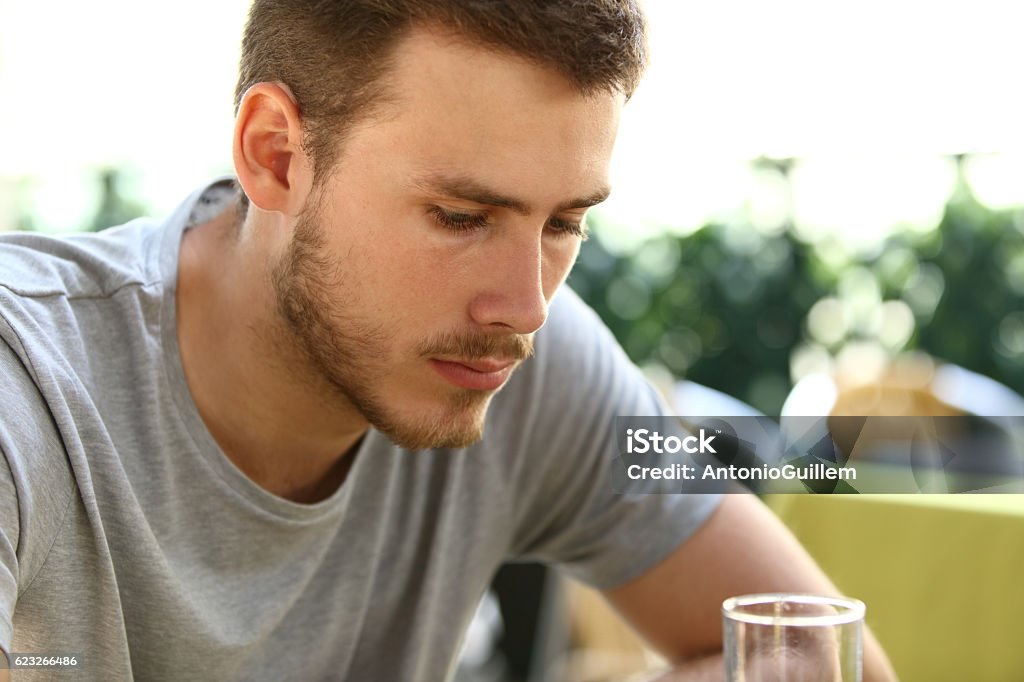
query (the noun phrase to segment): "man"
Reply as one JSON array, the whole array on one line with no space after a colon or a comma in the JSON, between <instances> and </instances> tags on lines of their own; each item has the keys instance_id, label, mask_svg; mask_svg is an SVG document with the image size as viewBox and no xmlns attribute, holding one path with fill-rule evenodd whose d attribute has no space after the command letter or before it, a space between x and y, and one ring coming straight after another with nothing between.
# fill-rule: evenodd
<instances>
[{"instance_id":1,"label":"man","mask_svg":"<svg viewBox=\"0 0 1024 682\"><path fill-rule=\"evenodd\" d=\"M650 643L679 665L678 679L721 678L721 600L757 590L835 591L798 545L756 500L746 495L616 495L609 488L613 416L661 413L660 402L593 315L563 284L580 246L586 209L608 195L607 169L620 111L645 62L642 19L629 0L547 3L365 0L332 2L255 0L244 39L233 150L236 179L201 188L164 222L138 221L96 236L53 239L15 234L0 245L0 365L6 407L0 437L0 649L13 652L78 652L84 659L74 679L275 679L442 680L450 674L462 632L494 570L505 560L538 559L598 587ZM868 639L867 679L886 679L885 655Z\"/></svg>"}]
</instances>

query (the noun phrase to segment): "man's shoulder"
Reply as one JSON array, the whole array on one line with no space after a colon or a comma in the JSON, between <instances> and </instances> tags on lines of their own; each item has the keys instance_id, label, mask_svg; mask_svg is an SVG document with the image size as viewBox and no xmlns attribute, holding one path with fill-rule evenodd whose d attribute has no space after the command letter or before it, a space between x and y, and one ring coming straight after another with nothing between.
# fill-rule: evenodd
<instances>
[{"instance_id":1,"label":"man's shoulder","mask_svg":"<svg viewBox=\"0 0 1024 682\"><path fill-rule=\"evenodd\" d=\"M148 284L159 277L152 256L152 245L158 231L156 222L149 219L140 219L97 233L83 233L59 235L47 235L36 233L0 233L0 287L17 296L35 298L58 296L73 298L94 298L106 296L129 284Z\"/></svg>"},{"instance_id":2,"label":"man's shoulder","mask_svg":"<svg viewBox=\"0 0 1024 682\"><path fill-rule=\"evenodd\" d=\"M60 357L77 372L84 369L99 352L111 352L109 341L112 334L125 335L150 329L159 314L163 291L158 261L161 230L155 221L141 219L98 233L55 236L30 233L0 234L0 335L32 365L48 365Z\"/></svg>"},{"instance_id":3,"label":"man's shoulder","mask_svg":"<svg viewBox=\"0 0 1024 682\"><path fill-rule=\"evenodd\" d=\"M133 381L152 364L158 345L147 341L161 330L164 296L157 260L159 231L149 220L139 220L101 233L64 236L17 234L0 236L0 336L36 385L45 390L59 385L57 392L47 393L47 404L86 405L85 394L94 394L107 401L113 391L129 387L111 385L112 380ZM9 396L21 395L11 386Z\"/></svg>"}]
</instances>

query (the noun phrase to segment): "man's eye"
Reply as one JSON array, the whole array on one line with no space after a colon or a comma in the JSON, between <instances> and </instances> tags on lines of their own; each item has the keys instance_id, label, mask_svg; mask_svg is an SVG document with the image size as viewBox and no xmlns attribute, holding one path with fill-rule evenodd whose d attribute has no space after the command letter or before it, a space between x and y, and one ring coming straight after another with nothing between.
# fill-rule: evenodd
<instances>
[{"instance_id":1,"label":"man's eye","mask_svg":"<svg viewBox=\"0 0 1024 682\"><path fill-rule=\"evenodd\" d=\"M489 221L487 214L467 213L448 210L435 206L430 208L430 213L436 222L441 226L452 231L461 232L477 230L487 226Z\"/></svg>"},{"instance_id":2,"label":"man's eye","mask_svg":"<svg viewBox=\"0 0 1024 682\"><path fill-rule=\"evenodd\" d=\"M562 236L574 236L578 237L582 240L586 240L588 236L587 228L583 221L576 222L557 218L551 218L548 222L548 228Z\"/></svg>"}]
</instances>

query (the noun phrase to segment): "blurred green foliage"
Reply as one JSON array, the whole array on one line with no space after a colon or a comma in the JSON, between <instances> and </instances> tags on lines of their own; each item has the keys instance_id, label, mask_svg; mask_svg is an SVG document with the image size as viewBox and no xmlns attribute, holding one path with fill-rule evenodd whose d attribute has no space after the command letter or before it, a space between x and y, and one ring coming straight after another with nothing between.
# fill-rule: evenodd
<instances>
[{"instance_id":1,"label":"blurred green foliage","mask_svg":"<svg viewBox=\"0 0 1024 682\"><path fill-rule=\"evenodd\" d=\"M122 182L122 173L115 169L105 169L99 173L100 195L100 201L99 206L88 226L89 231L99 231L107 227L119 225L141 216L145 215L145 209L141 203L128 198L121 186Z\"/></svg>"},{"instance_id":2,"label":"blurred green foliage","mask_svg":"<svg viewBox=\"0 0 1024 682\"><path fill-rule=\"evenodd\" d=\"M913 346L934 355L994 378L1018 392L1024 392L1024 264L1024 211L994 212L977 203L969 193L962 193L948 205L939 229L929 237L915 242L904 237L894 237L890 242L900 247L910 247L920 260L917 272L929 272L933 279L943 278L942 295L932 316L921 316ZM899 281L890 289L893 294L913 295L913 285L920 282L920 276L914 281L905 282L899 292Z\"/></svg>"},{"instance_id":3,"label":"blurred green foliage","mask_svg":"<svg viewBox=\"0 0 1024 682\"><path fill-rule=\"evenodd\" d=\"M992 377L1019 392L1024 391L1024 211L995 212L978 203L961 181L936 229L923 233L906 230L893 233L876 253L864 256L836 255L834 241L811 244L800 241L786 225L770 235L746 224L710 224L689 235L663 234L648 240L628 256L616 257L602 244L600 223L593 225L596 237L584 243L569 283L603 318L631 358L639 364L658 363L677 375L734 395L767 414L777 416L792 385L791 362L799 349L810 347L833 356L851 342L872 341L891 353L914 349Z\"/></svg>"}]
</instances>

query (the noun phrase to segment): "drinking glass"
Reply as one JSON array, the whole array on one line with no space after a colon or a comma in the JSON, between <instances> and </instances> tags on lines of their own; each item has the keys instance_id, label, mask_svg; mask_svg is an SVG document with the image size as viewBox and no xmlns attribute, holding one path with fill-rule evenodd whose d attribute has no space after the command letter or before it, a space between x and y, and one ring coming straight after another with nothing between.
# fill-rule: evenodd
<instances>
[{"instance_id":1,"label":"drinking glass","mask_svg":"<svg viewBox=\"0 0 1024 682\"><path fill-rule=\"evenodd\" d=\"M723 601L725 677L730 682L862 682L862 646L865 605L857 599L801 594L757 594L733 597Z\"/></svg>"}]
</instances>

